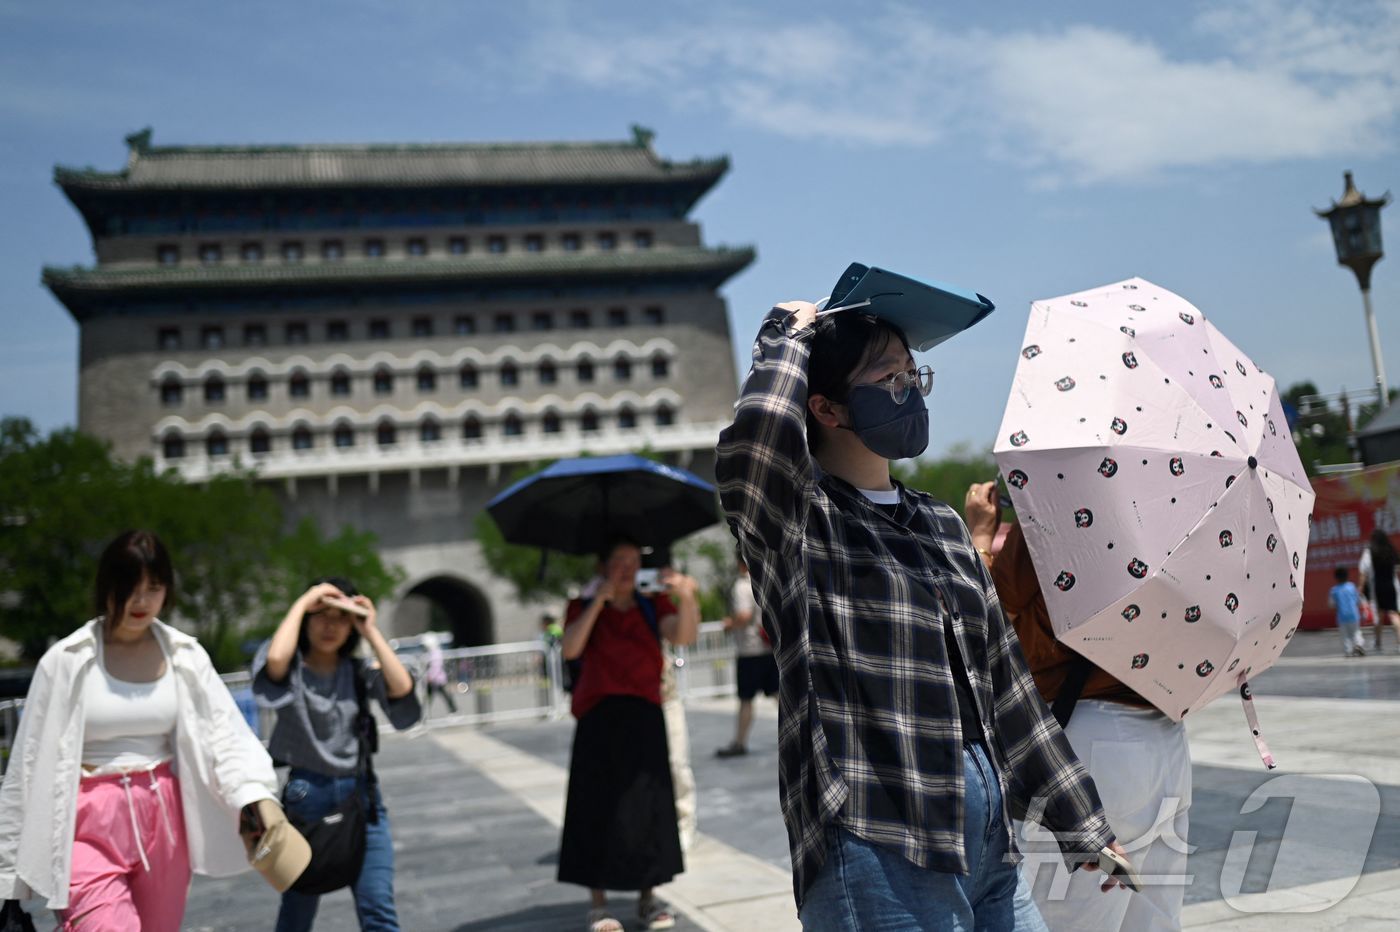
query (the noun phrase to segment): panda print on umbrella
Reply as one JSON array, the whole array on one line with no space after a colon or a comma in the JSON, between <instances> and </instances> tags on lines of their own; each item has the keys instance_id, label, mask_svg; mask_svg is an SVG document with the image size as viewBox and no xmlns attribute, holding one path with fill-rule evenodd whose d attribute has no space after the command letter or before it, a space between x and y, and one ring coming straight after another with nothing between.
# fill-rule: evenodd
<instances>
[{"instance_id":1,"label":"panda print on umbrella","mask_svg":"<svg viewBox=\"0 0 1400 932\"><path fill-rule=\"evenodd\" d=\"M1278 457L1268 444L1285 445L1289 437L1271 397L1273 383L1267 376L1249 383L1250 363L1217 334L1205 315L1193 308L1157 303L1174 298L1139 282L1140 289L1090 292L1072 306L1068 297L1054 309L1105 328L1101 369L1081 368L1077 362L1056 372L1039 368L1013 399L1050 398L1066 418L1061 428L1054 419L1010 421L1001 435L1021 434L1009 447L1031 448L1028 431L1035 431L1036 447L1061 448L1062 430L1073 429L1078 455L1091 453L1088 438L1095 437L1100 449L1075 461L1047 456L1041 469L1027 460L1015 464L1026 477L1013 480L1009 463L1004 469L1008 488L1045 523L1033 521L1032 546L1088 547L1099 553L1089 559L1110 558L1108 574L1089 566L1048 565L1050 602L1074 613L1105 586L1114 586L1121 599L1102 622L1116 622L1128 648L1115 659L1105 654L1094 662L1143 671L1141 685L1150 691L1153 681L1144 671L1156 667L1160 691L1184 700L1163 710L1176 719L1178 710L1195 710L1197 697L1216 694L1215 673L1225 673L1231 681L1253 663L1256 669L1272 661L1268 653L1275 643L1282 645L1289 627L1270 619L1286 612L1281 598L1291 590L1284 584L1297 542L1285 519L1289 510L1307 511L1293 502L1293 490L1281 491L1265 469L1242 470L1243 452ZM1191 547L1155 529L1162 523L1152 512L1159 507L1166 509L1172 527L1200 507L1216 512L1215 528L1190 534ZM1061 344L1053 330L1035 330L1023 342L1025 374L1049 361ZM1174 402L1163 399L1152 404L1152 414L1132 413L1143 397L1180 390L1204 400L1200 409L1187 409L1185 421L1176 418L1177 433L1171 433ZM1193 650L1188 644L1206 627L1242 631L1240 654L1219 652L1201 642ZM1168 581L1179 578L1186 592L1197 589L1197 604L1154 602L1153 573ZM1179 635L1184 654L1170 657L1177 648L1148 665L1148 656L1165 650L1154 639L1166 637L1169 644ZM1270 531L1274 539L1267 570L1255 563L1263 556ZM1125 436L1134 432L1133 450L1127 454L1114 438ZM1235 582L1235 564L1244 578L1246 568L1254 569L1253 583ZM1303 560L1300 552L1291 584L1301 587ZM1251 624L1260 643L1251 655L1248 633ZM1249 517L1241 521L1234 516L1246 500ZM1288 468L1269 463L1284 478L1293 479ZM1168 445L1176 436L1176 448L1160 445L1164 423ZM1251 488L1243 500L1231 483ZM1278 579L1272 594L1269 581L1259 582L1263 574ZM1078 335L1082 346L1086 333L1069 329L1060 333ZM1221 494L1223 487L1231 488L1228 506ZM1199 483L1204 477L1213 488L1207 493ZM1281 541L1283 561L1273 562ZM1171 334L1178 338L1167 344L1158 338ZM1251 489L1263 485L1257 498Z\"/></svg>"}]
</instances>

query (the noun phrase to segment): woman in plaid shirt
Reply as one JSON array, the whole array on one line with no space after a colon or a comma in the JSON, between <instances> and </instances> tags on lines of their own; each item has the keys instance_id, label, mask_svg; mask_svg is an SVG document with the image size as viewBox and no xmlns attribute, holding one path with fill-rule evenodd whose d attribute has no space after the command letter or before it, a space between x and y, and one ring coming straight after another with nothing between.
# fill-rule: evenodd
<instances>
[{"instance_id":1,"label":"woman in plaid shirt","mask_svg":"<svg viewBox=\"0 0 1400 932\"><path fill-rule=\"evenodd\" d=\"M1016 875L1011 815L1040 810L1040 824L1056 834L1068 865L1096 865L1100 848L1117 846L1095 789L1037 692L977 551L953 508L891 480L889 461L919 455L927 445L930 369L916 369L903 334L889 323L852 311L820 315L812 303L792 302L773 308L760 330L734 421L720 436L716 473L728 522L744 553L780 669L780 793L793 862L796 903L805 929L1045 929L1037 914L1013 910Z\"/></svg>"}]
</instances>

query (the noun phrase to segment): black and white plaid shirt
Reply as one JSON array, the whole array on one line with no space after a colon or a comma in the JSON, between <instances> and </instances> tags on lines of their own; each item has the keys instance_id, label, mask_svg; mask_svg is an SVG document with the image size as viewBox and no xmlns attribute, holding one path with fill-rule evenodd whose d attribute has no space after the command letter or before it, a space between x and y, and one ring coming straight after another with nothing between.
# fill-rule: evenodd
<instances>
[{"instance_id":1,"label":"black and white plaid shirt","mask_svg":"<svg viewBox=\"0 0 1400 932\"><path fill-rule=\"evenodd\" d=\"M1042 825L1055 833L1070 864L1114 840L1094 786L1034 686L1011 626L1004 621L993 585L957 512L923 493L904 489L893 512L867 501L852 485L818 470L807 449L804 416L807 393L808 333L788 334L785 313L775 309L762 326L733 424L721 433L716 471L728 523L740 542L781 672L779 782L793 865L797 908L826 858L826 827L834 822L867 841L895 849L915 865L947 872L968 873L964 834L963 738L943 626L949 623L965 666L1005 801L1019 815L1038 797L1046 805Z\"/></svg>"}]
</instances>

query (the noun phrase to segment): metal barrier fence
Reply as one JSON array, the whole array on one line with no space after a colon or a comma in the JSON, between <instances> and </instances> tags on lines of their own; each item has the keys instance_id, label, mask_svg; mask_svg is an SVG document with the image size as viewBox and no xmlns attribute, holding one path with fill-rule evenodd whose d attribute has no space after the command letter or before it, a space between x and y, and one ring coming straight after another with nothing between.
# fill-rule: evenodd
<instances>
[{"instance_id":1,"label":"metal barrier fence","mask_svg":"<svg viewBox=\"0 0 1400 932\"><path fill-rule=\"evenodd\" d=\"M445 691L451 702L437 691L430 691L423 675L426 659L422 654L403 657L415 676L424 712L421 727L432 728L468 724L489 724L536 719L559 719L569 714L569 695L563 690L563 664L559 649L534 641L447 650L442 652L447 681ZM702 623L696 645L674 649L676 683L681 700L731 694L735 686L734 645L719 621ZM264 742L269 738L276 714L258 706L252 694L251 675L246 670L221 677L248 723ZM6 767L24 700L0 700L0 774Z\"/></svg>"}]
</instances>

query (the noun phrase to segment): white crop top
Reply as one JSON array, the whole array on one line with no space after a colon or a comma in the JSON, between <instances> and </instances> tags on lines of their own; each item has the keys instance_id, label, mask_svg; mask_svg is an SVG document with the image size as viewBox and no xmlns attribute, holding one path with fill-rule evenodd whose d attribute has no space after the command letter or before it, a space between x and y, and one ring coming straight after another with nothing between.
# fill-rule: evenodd
<instances>
[{"instance_id":1,"label":"white crop top","mask_svg":"<svg viewBox=\"0 0 1400 932\"><path fill-rule=\"evenodd\" d=\"M146 769L173 757L173 735L177 718L177 692L174 674L167 656L164 675L153 682L135 683L120 680L107 673L99 641L97 662L84 684L83 705L85 716L82 763L96 768L95 773L108 773Z\"/></svg>"}]
</instances>

